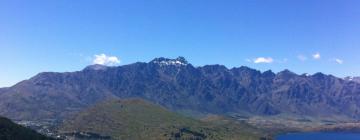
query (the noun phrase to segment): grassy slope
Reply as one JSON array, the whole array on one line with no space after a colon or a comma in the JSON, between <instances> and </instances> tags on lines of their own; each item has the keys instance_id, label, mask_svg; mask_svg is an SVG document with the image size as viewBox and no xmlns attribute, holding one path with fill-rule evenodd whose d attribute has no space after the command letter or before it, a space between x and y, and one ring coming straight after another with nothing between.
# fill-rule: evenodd
<instances>
[{"instance_id":1,"label":"grassy slope","mask_svg":"<svg viewBox=\"0 0 360 140\"><path fill-rule=\"evenodd\" d=\"M6 118L0 117L0 140L53 140L50 138L48 138L40 134L39 134L33 130L32 130L16 124L14 123L10 120Z\"/></svg>"},{"instance_id":2,"label":"grassy slope","mask_svg":"<svg viewBox=\"0 0 360 140\"><path fill-rule=\"evenodd\" d=\"M74 118L64 123L64 125L60 127L60 132L70 132L77 131L98 133L98 134L110 136L114 139L124 139L139 140L146 139L163 140L174 139L179 136L182 139L187 139L191 138L221 140L219 139L230 140L257 140L264 134L261 131L242 123L232 121L219 117L214 117L210 118L205 121L194 120L169 111L157 105L155 105L139 99L130 99L128 100L112 100L103 102L80 113Z\"/></svg>"}]
</instances>

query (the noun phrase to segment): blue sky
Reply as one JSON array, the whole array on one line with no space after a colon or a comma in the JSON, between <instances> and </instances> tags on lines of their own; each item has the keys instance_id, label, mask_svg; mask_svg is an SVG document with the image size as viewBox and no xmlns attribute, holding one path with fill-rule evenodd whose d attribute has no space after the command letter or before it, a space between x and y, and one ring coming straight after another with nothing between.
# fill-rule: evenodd
<instances>
[{"instance_id":1,"label":"blue sky","mask_svg":"<svg viewBox=\"0 0 360 140\"><path fill-rule=\"evenodd\" d=\"M142 61L146 62L159 56L174 58L178 56L183 56L196 67L208 64L222 64L230 68L244 65L264 71L270 69L276 72L285 69L289 69L299 74L321 72L341 77L350 75L355 76L360 75L360 1L356 0L90 0L22 0L0 0L0 87L9 86L43 71L53 71L60 72L81 70L86 66L92 64L97 54L99 62L113 62L112 64L122 65ZM319 57L313 56L317 53Z\"/></svg>"}]
</instances>

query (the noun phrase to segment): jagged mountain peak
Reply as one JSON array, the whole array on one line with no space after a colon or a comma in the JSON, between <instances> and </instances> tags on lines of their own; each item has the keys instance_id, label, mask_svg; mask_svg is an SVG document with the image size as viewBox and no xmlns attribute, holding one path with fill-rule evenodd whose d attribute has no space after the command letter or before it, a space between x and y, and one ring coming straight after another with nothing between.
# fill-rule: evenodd
<instances>
[{"instance_id":1,"label":"jagged mountain peak","mask_svg":"<svg viewBox=\"0 0 360 140\"><path fill-rule=\"evenodd\" d=\"M149 62L151 63L158 64L162 66L167 65L173 65L180 66L184 66L189 64L187 60L183 57L180 56L175 59L166 58L162 57L156 58Z\"/></svg>"},{"instance_id":2,"label":"jagged mountain peak","mask_svg":"<svg viewBox=\"0 0 360 140\"><path fill-rule=\"evenodd\" d=\"M316 72L318 73L313 74L313 76L325 76L325 74L321 72Z\"/></svg>"},{"instance_id":3,"label":"jagged mountain peak","mask_svg":"<svg viewBox=\"0 0 360 140\"><path fill-rule=\"evenodd\" d=\"M289 78L293 77L298 76L297 74L287 69L284 70L277 73L277 75L278 77Z\"/></svg>"},{"instance_id":4,"label":"jagged mountain peak","mask_svg":"<svg viewBox=\"0 0 360 140\"><path fill-rule=\"evenodd\" d=\"M266 71L262 73L264 76L275 76L275 73L273 71L269 70Z\"/></svg>"},{"instance_id":5,"label":"jagged mountain peak","mask_svg":"<svg viewBox=\"0 0 360 140\"><path fill-rule=\"evenodd\" d=\"M261 72L255 69L249 68L251 67L243 66L239 66L241 67L237 67L230 69L233 71L237 72L241 72L254 73L261 74Z\"/></svg>"},{"instance_id":6,"label":"jagged mountain peak","mask_svg":"<svg viewBox=\"0 0 360 140\"><path fill-rule=\"evenodd\" d=\"M226 66L217 64L214 64L210 65L206 65L201 68L207 69L211 69L224 70L228 70L228 68Z\"/></svg>"},{"instance_id":7,"label":"jagged mountain peak","mask_svg":"<svg viewBox=\"0 0 360 140\"><path fill-rule=\"evenodd\" d=\"M109 67L108 66L97 64L93 64L95 65L91 65L84 68L85 72L87 70L105 70Z\"/></svg>"},{"instance_id":8,"label":"jagged mountain peak","mask_svg":"<svg viewBox=\"0 0 360 140\"><path fill-rule=\"evenodd\" d=\"M323 73L319 72L316 73L311 76L311 77L319 79L323 79L330 76L331 75L327 75Z\"/></svg>"},{"instance_id":9,"label":"jagged mountain peak","mask_svg":"<svg viewBox=\"0 0 360 140\"><path fill-rule=\"evenodd\" d=\"M293 72L288 69L284 69L284 70L279 72L278 74L290 74L295 75L297 74Z\"/></svg>"}]
</instances>

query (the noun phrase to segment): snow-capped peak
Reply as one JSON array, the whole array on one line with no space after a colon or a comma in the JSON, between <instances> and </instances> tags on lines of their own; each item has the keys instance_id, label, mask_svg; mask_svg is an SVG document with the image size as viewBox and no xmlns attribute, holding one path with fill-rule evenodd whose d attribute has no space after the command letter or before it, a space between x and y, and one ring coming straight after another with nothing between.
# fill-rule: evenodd
<instances>
[{"instance_id":1,"label":"snow-capped peak","mask_svg":"<svg viewBox=\"0 0 360 140\"><path fill-rule=\"evenodd\" d=\"M346 80L350 81L354 80L354 77L352 76L347 76L349 77L345 77L344 80Z\"/></svg>"},{"instance_id":2,"label":"snow-capped peak","mask_svg":"<svg viewBox=\"0 0 360 140\"><path fill-rule=\"evenodd\" d=\"M312 75L308 73L303 73L302 75L308 77Z\"/></svg>"},{"instance_id":3,"label":"snow-capped peak","mask_svg":"<svg viewBox=\"0 0 360 140\"><path fill-rule=\"evenodd\" d=\"M161 66L168 65L172 65L181 66L188 65L188 63L184 57L179 57L175 59L171 59L160 57L162 58L155 58L155 59L151 61L151 63L155 63L161 65Z\"/></svg>"},{"instance_id":4,"label":"snow-capped peak","mask_svg":"<svg viewBox=\"0 0 360 140\"><path fill-rule=\"evenodd\" d=\"M342 78L346 81L353 82L360 83L360 77L354 76L349 76L344 78Z\"/></svg>"}]
</instances>

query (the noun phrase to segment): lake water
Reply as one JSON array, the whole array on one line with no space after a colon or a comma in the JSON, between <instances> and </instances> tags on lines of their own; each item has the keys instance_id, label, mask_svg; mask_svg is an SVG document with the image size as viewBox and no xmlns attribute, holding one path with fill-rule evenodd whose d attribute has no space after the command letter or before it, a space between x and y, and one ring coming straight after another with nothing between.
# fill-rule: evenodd
<instances>
[{"instance_id":1,"label":"lake water","mask_svg":"<svg viewBox=\"0 0 360 140\"><path fill-rule=\"evenodd\" d=\"M339 133L321 132L317 132L315 133L294 133L281 135L276 138L276 140L360 140L360 133Z\"/></svg>"}]
</instances>

